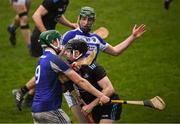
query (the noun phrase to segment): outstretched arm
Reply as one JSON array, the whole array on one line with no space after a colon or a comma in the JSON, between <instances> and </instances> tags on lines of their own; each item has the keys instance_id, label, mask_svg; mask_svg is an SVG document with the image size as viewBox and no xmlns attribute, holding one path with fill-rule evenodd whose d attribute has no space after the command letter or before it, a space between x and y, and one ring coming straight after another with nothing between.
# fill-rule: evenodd
<instances>
[{"instance_id":1,"label":"outstretched arm","mask_svg":"<svg viewBox=\"0 0 180 124\"><path fill-rule=\"evenodd\" d=\"M141 36L146 32L145 26L146 25L142 24L138 27L135 25L132 31L132 33L127 39L115 46L114 47L110 45L106 48L104 52L108 53L108 54L116 56L120 54L126 49L127 49L129 45L133 43L133 41Z\"/></svg>"}]
</instances>

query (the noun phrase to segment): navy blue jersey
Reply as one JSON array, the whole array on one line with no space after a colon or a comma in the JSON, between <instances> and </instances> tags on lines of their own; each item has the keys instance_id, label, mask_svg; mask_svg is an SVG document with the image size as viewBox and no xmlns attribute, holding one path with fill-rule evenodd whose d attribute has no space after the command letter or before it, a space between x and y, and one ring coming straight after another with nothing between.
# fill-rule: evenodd
<instances>
[{"instance_id":1,"label":"navy blue jersey","mask_svg":"<svg viewBox=\"0 0 180 124\"><path fill-rule=\"evenodd\" d=\"M62 42L63 45L67 44L69 40L74 39L79 39L84 40L87 44L89 48L86 54L86 56L90 54L93 50L96 50L96 54L95 61L99 52L99 50L105 51L104 50L108 47L108 43L105 41L100 37L97 34L91 33L86 34L84 33L78 28L79 29L72 30L67 32L63 35Z\"/></svg>"},{"instance_id":2,"label":"navy blue jersey","mask_svg":"<svg viewBox=\"0 0 180 124\"><path fill-rule=\"evenodd\" d=\"M97 63L93 63L93 64L89 66L85 66L81 67L79 71L78 72L81 76L82 77L88 80L91 84L93 86L100 91L103 89L99 86L98 81L99 81L105 77L106 76L106 72L104 68L98 64ZM96 97L83 89L78 86L77 86L82 99L88 104L93 101L93 100L97 98L98 97Z\"/></svg>"},{"instance_id":3,"label":"navy blue jersey","mask_svg":"<svg viewBox=\"0 0 180 124\"><path fill-rule=\"evenodd\" d=\"M43 24L45 25L46 29L55 29L55 25L57 24L59 17L61 17L62 14L64 14L69 3L69 0L44 0L42 4L42 6L49 12L44 16L42 18Z\"/></svg>"},{"instance_id":4,"label":"navy blue jersey","mask_svg":"<svg viewBox=\"0 0 180 124\"><path fill-rule=\"evenodd\" d=\"M66 73L69 69L69 67L65 62L58 58L58 56L49 51L45 51L43 55L41 56L37 65L35 74L36 78L36 87L35 94L32 106L32 112L42 112L49 111L57 109L61 107L62 97L62 93L61 84L58 79L59 73Z\"/></svg>"}]
</instances>

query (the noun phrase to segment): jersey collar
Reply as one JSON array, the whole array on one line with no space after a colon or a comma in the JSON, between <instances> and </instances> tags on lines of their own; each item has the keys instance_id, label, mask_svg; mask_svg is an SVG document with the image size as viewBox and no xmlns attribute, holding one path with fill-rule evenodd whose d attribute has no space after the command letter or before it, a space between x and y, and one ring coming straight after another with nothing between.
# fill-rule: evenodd
<instances>
[{"instance_id":1,"label":"jersey collar","mask_svg":"<svg viewBox=\"0 0 180 124\"><path fill-rule=\"evenodd\" d=\"M50 52L55 55L57 55L57 53L51 48L46 48L45 51Z\"/></svg>"}]
</instances>

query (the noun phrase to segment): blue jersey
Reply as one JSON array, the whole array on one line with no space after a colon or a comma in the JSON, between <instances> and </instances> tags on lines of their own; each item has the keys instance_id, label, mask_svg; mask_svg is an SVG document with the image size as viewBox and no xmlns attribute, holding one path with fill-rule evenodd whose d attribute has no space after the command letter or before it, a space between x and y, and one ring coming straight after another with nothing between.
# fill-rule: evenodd
<instances>
[{"instance_id":1,"label":"blue jersey","mask_svg":"<svg viewBox=\"0 0 180 124\"><path fill-rule=\"evenodd\" d=\"M66 32L63 36L62 41L62 45L63 45L67 44L69 40L74 39L80 39L86 42L89 48L86 54L86 56L90 54L93 50L96 50L96 54L95 61L99 52L99 50L105 51L104 50L108 47L108 43L106 42L100 37L97 34L93 33L89 33L87 34L83 33L79 28L77 29Z\"/></svg>"},{"instance_id":2,"label":"blue jersey","mask_svg":"<svg viewBox=\"0 0 180 124\"><path fill-rule=\"evenodd\" d=\"M61 108L62 98L62 93L61 84L58 79L58 77L60 72L66 73L68 71L69 67L65 62L58 58L58 56L49 51L44 51L44 54L41 56L37 65L35 74L36 78L36 87L35 94L32 106L32 112L42 112L54 110Z\"/></svg>"}]
</instances>

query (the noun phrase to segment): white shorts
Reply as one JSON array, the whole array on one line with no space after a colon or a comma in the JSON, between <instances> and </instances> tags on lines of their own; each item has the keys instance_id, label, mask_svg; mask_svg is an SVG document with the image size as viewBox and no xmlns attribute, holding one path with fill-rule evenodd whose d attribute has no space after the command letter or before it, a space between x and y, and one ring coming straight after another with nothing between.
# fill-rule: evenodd
<instances>
[{"instance_id":1,"label":"white shorts","mask_svg":"<svg viewBox=\"0 0 180 124\"><path fill-rule=\"evenodd\" d=\"M12 4L13 5L26 5L26 0L10 0L10 1Z\"/></svg>"},{"instance_id":2,"label":"white shorts","mask_svg":"<svg viewBox=\"0 0 180 124\"><path fill-rule=\"evenodd\" d=\"M75 99L68 90L67 92L64 93L64 96L69 107L70 108L78 103L76 101Z\"/></svg>"}]
</instances>

